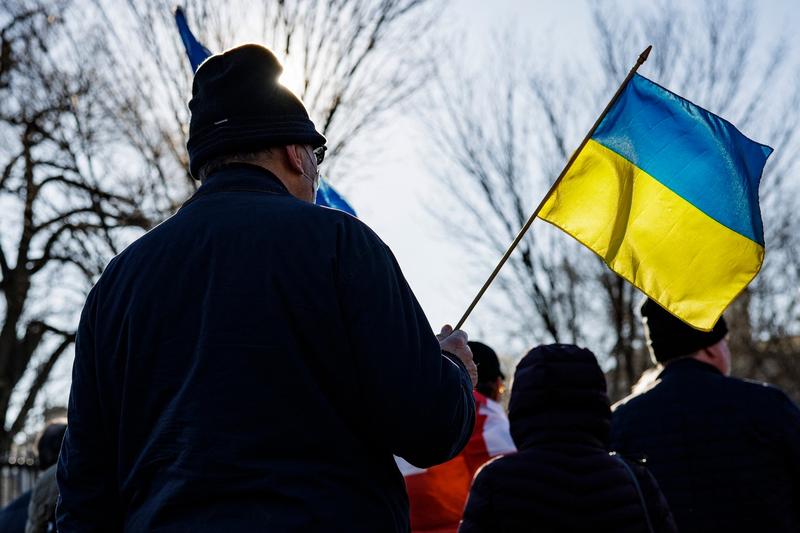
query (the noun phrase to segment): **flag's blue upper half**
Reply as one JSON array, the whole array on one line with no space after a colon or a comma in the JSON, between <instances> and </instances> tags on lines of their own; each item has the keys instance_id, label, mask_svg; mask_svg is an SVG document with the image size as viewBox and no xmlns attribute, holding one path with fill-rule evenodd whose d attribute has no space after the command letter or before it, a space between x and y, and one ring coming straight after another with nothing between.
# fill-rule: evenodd
<instances>
[{"instance_id":1,"label":"flag's blue upper half","mask_svg":"<svg viewBox=\"0 0 800 533\"><path fill-rule=\"evenodd\" d=\"M201 63L211 55L211 52L198 41L189 28L183 9L179 7L175 9L175 19L184 47L192 68L193 72L196 72Z\"/></svg>"},{"instance_id":2,"label":"flag's blue upper half","mask_svg":"<svg viewBox=\"0 0 800 533\"><path fill-rule=\"evenodd\" d=\"M758 189L763 167L773 149L747 138L730 123L637 74L633 77L623 93L599 126L592 139L623 157L718 222L759 244L764 245L763 229L758 202Z\"/></svg>"},{"instance_id":3,"label":"flag's blue upper half","mask_svg":"<svg viewBox=\"0 0 800 533\"><path fill-rule=\"evenodd\" d=\"M317 194L316 203L318 205L333 208L350 214L356 216L354 209L350 205L326 180L320 179L320 187Z\"/></svg>"},{"instance_id":4,"label":"flag's blue upper half","mask_svg":"<svg viewBox=\"0 0 800 533\"><path fill-rule=\"evenodd\" d=\"M175 19L186 53L194 73L199 67L212 53L196 39L188 25L184 11L181 7L177 7L175 11ZM320 187L316 200L316 204L325 207L333 208L357 216L355 211L349 203L325 180L321 178Z\"/></svg>"}]
</instances>

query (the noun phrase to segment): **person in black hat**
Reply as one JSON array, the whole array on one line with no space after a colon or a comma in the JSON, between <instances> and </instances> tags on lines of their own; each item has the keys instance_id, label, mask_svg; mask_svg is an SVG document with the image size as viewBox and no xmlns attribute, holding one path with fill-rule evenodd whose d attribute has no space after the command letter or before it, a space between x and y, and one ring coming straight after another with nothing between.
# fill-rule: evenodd
<instances>
[{"instance_id":1,"label":"person in black hat","mask_svg":"<svg viewBox=\"0 0 800 533\"><path fill-rule=\"evenodd\" d=\"M208 58L197 70L192 89L189 152L191 173L203 183L177 214L142 237L111 262L87 299L78 329L67 430L59 461L59 532L164 531L218 532L295 531L399 532L408 530L407 498L393 454L423 468L446 461L458 453L469 438L476 415L471 393L477 374L465 333L445 326L437 339L389 249L367 226L349 214L312 205L326 138L317 132L301 102L277 82L282 69L269 49L247 44Z\"/></svg>"},{"instance_id":2,"label":"person in black hat","mask_svg":"<svg viewBox=\"0 0 800 533\"><path fill-rule=\"evenodd\" d=\"M482 342L476 341L468 341L472 352L474 361L477 365L478 375L477 383L475 390L485 397L495 402L498 402L505 389L505 376L501 370L498 356L492 348Z\"/></svg>"},{"instance_id":3,"label":"person in black hat","mask_svg":"<svg viewBox=\"0 0 800 533\"><path fill-rule=\"evenodd\" d=\"M280 179L292 195L311 202L318 183L317 165L324 159L326 138L316 130L301 101L289 90L278 82L283 69L273 54L266 48L253 44L238 47L208 59L199 68L193 83L193 95L189 105L191 116L188 145L191 175L203 182L217 170L235 162L244 162L266 167L277 167Z\"/></svg>"},{"instance_id":4,"label":"person in black hat","mask_svg":"<svg viewBox=\"0 0 800 533\"><path fill-rule=\"evenodd\" d=\"M612 427L612 447L622 453L645 457L649 468L660 483L681 532L710 532L759 531L781 532L800 531L800 411L782 391L769 385L729 377L732 357L726 341L727 327L723 317L709 333L695 330L666 311L654 301L647 299L641 309L650 354L663 368L654 381L643 390L619 402L614 408Z\"/></svg>"}]
</instances>

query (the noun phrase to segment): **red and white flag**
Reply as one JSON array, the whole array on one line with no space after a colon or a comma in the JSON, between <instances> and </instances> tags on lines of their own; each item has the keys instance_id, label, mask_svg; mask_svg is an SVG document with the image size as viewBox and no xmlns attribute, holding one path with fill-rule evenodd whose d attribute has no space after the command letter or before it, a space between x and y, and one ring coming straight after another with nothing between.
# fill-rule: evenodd
<instances>
[{"instance_id":1,"label":"red and white flag","mask_svg":"<svg viewBox=\"0 0 800 533\"><path fill-rule=\"evenodd\" d=\"M426 469L417 468L400 458L395 458L404 477L409 498L411 527L413 533L455 533L460 522L472 479L478 468L491 458L500 455L517 451L510 436L508 419L502 406L497 402L473 390L476 407L476 424L469 442L460 454L448 462Z\"/></svg>"}]
</instances>

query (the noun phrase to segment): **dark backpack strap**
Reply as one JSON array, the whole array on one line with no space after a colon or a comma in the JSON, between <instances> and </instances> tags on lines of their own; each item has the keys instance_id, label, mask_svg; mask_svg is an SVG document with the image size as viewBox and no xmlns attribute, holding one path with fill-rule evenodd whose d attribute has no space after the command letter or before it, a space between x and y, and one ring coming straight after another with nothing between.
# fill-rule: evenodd
<instances>
[{"instance_id":1,"label":"dark backpack strap","mask_svg":"<svg viewBox=\"0 0 800 533\"><path fill-rule=\"evenodd\" d=\"M645 517L647 528L650 533L655 533L650 517L645 498L638 480L634 472L624 459L614 452L609 453L624 467L632 481L639 498L642 509Z\"/></svg>"}]
</instances>

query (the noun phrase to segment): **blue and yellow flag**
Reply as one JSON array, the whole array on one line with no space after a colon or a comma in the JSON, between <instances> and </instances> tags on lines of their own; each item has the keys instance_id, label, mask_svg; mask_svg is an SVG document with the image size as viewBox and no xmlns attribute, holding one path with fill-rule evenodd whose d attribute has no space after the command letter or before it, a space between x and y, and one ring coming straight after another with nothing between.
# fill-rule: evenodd
<instances>
[{"instance_id":1,"label":"blue and yellow flag","mask_svg":"<svg viewBox=\"0 0 800 533\"><path fill-rule=\"evenodd\" d=\"M539 217L557 226L599 255L610 267L680 319L700 330L711 330L724 310L758 273L764 258L764 236L758 200L759 181L771 148L748 139L730 123L637 74L630 81L543 206Z\"/></svg>"}]
</instances>

